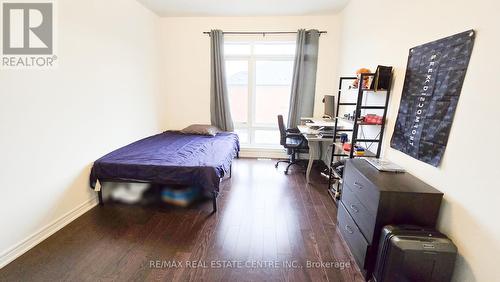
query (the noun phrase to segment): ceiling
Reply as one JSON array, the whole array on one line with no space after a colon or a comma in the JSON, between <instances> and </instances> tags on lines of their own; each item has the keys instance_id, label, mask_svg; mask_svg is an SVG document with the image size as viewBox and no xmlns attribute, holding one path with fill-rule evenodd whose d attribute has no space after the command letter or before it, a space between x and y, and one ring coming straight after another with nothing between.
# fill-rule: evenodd
<instances>
[{"instance_id":1,"label":"ceiling","mask_svg":"<svg viewBox=\"0 0 500 282\"><path fill-rule=\"evenodd\" d=\"M164 17L173 16L289 16L308 15L329 14L334 13L342 9L349 0L137 0L145 6L157 14Z\"/></svg>"}]
</instances>

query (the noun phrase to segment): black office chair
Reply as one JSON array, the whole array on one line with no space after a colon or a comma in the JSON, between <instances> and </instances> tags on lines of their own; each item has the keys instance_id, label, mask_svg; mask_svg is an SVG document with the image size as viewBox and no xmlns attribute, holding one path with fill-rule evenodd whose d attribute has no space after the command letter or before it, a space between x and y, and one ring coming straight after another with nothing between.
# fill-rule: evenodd
<instances>
[{"instance_id":1,"label":"black office chair","mask_svg":"<svg viewBox=\"0 0 500 282\"><path fill-rule=\"evenodd\" d=\"M278 124L280 132L280 144L287 150L287 154L291 157L287 160L282 160L278 161L275 165L276 169L280 163L289 163L284 172L287 175L289 168L293 165L298 165L304 168L301 163L298 159L298 153L308 149L307 141L302 135L298 129L286 129L285 126L282 115L278 115Z\"/></svg>"}]
</instances>

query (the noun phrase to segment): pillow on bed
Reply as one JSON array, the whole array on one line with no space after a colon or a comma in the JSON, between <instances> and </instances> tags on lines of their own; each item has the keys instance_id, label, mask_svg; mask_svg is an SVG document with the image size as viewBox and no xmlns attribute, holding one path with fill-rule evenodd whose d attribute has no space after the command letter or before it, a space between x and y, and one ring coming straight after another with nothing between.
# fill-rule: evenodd
<instances>
[{"instance_id":1,"label":"pillow on bed","mask_svg":"<svg viewBox=\"0 0 500 282\"><path fill-rule=\"evenodd\" d=\"M197 124L193 124L181 130L182 133L187 134L203 135L214 136L221 131L216 127L211 125Z\"/></svg>"}]
</instances>

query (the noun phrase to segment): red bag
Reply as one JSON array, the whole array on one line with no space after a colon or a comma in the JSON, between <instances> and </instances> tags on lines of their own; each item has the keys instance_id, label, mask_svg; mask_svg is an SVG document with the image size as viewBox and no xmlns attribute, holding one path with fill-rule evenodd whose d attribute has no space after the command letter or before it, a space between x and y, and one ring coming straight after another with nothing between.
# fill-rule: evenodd
<instances>
[{"instance_id":1,"label":"red bag","mask_svg":"<svg viewBox=\"0 0 500 282\"><path fill-rule=\"evenodd\" d=\"M366 124L374 124L378 125L382 124L382 116L380 116L373 114L368 114L363 118L363 122Z\"/></svg>"}]
</instances>

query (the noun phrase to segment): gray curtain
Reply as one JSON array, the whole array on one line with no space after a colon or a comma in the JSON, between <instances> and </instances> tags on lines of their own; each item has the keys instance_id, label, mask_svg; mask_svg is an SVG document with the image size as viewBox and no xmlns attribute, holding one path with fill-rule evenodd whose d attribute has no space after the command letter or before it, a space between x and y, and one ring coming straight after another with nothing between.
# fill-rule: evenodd
<instances>
[{"instance_id":1,"label":"gray curtain","mask_svg":"<svg viewBox=\"0 0 500 282\"><path fill-rule=\"evenodd\" d=\"M288 119L288 128L296 128L299 123L301 117L312 117L313 113L316 82L319 38L320 34L318 30L308 30L300 29L297 33L296 50L291 91Z\"/></svg>"},{"instance_id":2,"label":"gray curtain","mask_svg":"<svg viewBox=\"0 0 500 282\"><path fill-rule=\"evenodd\" d=\"M220 30L211 30L210 34L211 44L210 52L211 54L211 79L210 102L211 124L225 131L233 131L234 127L230 111L227 86L226 84L224 54L224 45L223 32Z\"/></svg>"}]
</instances>

